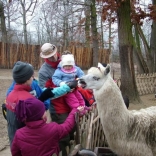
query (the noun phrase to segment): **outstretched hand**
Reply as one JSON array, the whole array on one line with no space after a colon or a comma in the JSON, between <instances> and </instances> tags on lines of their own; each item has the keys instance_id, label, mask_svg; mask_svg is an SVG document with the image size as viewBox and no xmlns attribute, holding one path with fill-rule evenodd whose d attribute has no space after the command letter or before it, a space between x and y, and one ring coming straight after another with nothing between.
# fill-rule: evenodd
<instances>
[{"instance_id":1,"label":"outstretched hand","mask_svg":"<svg viewBox=\"0 0 156 156\"><path fill-rule=\"evenodd\" d=\"M48 99L53 97L55 94L52 92L53 88L48 88L44 90L38 99L43 102Z\"/></svg>"}]
</instances>

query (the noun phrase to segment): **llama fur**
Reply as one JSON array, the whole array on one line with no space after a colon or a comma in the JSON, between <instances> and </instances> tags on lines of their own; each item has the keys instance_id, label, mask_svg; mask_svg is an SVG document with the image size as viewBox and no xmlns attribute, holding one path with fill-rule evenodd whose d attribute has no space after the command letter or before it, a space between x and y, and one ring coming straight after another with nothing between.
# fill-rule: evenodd
<instances>
[{"instance_id":1,"label":"llama fur","mask_svg":"<svg viewBox=\"0 0 156 156\"><path fill-rule=\"evenodd\" d=\"M86 89L93 89L93 91L97 105L98 112L101 122L105 136L110 147L118 156L156 156L156 107L150 107L145 109L135 110L131 111L127 109L124 103L121 92L119 88L112 78L110 72L111 68L109 64L105 67L102 66L102 64L98 63L98 67L92 67L88 70L88 74L79 79L79 83Z\"/></svg>"}]
</instances>

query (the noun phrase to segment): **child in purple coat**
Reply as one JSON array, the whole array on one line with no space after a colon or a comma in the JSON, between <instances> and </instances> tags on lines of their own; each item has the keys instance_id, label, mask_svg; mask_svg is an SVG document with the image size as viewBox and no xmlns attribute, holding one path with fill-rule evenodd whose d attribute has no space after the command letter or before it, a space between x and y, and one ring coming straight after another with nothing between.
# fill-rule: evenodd
<instances>
[{"instance_id":1,"label":"child in purple coat","mask_svg":"<svg viewBox=\"0 0 156 156\"><path fill-rule=\"evenodd\" d=\"M17 130L12 143L11 150L12 156L38 156L51 155L55 153L58 156L60 151L59 146L59 141L71 131L75 124L75 112L77 112L77 109L72 109L72 110L66 120L62 124L58 124L54 122L48 123L47 125L46 120L47 120L45 108L44 103L39 100L35 98L30 98L26 100L20 100L15 109L15 113L19 121L25 122L26 126L22 128Z\"/></svg>"},{"instance_id":2,"label":"child in purple coat","mask_svg":"<svg viewBox=\"0 0 156 156\"><path fill-rule=\"evenodd\" d=\"M52 77L52 79L53 83L57 86L61 86L67 83L83 76L84 74L84 72L78 67L75 64L74 56L71 54L65 54L67 55L62 55L61 61L58 66L58 67L55 71L55 72ZM85 114L87 108L85 106L85 102L80 92L76 89L72 90L74 91L68 93L65 97L66 102L69 106L71 109L80 106L85 109L81 113L81 115Z\"/></svg>"}]
</instances>

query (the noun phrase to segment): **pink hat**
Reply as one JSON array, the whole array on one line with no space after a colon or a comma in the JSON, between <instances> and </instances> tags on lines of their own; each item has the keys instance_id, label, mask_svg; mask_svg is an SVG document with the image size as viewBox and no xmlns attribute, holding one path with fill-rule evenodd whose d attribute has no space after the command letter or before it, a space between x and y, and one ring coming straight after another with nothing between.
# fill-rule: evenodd
<instances>
[{"instance_id":1,"label":"pink hat","mask_svg":"<svg viewBox=\"0 0 156 156\"><path fill-rule=\"evenodd\" d=\"M29 98L25 100L19 100L19 101L15 108L15 113L18 119L23 122L26 121L31 122L29 121L34 121L41 120L43 115L45 111L45 107L44 103L39 100L38 99L34 97L35 98Z\"/></svg>"}]
</instances>

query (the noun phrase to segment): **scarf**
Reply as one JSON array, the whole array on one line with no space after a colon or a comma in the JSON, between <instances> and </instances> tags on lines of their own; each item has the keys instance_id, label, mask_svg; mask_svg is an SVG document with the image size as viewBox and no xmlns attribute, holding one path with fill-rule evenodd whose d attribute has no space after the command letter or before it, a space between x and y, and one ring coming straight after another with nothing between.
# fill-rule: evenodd
<instances>
[{"instance_id":1,"label":"scarf","mask_svg":"<svg viewBox=\"0 0 156 156\"><path fill-rule=\"evenodd\" d=\"M60 58L60 54L58 53L57 52L58 60L56 62L52 62L47 59L44 59L47 64L51 65L52 68L56 69L58 65L61 60Z\"/></svg>"}]
</instances>

